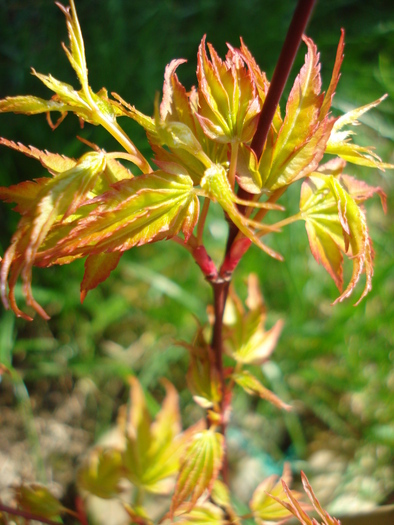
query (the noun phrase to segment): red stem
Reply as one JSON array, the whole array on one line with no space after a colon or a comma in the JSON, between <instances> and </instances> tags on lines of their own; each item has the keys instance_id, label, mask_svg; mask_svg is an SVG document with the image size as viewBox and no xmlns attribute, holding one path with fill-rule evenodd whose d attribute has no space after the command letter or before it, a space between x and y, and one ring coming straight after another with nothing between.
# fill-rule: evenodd
<instances>
[{"instance_id":1,"label":"red stem","mask_svg":"<svg viewBox=\"0 0 394 525\"><path fill-rule=\"evenodd\" d=\"M256 154L257 158L261 157L269 130L295 58L304 32L316 0L299 0L290 25L260 116L256 132L250 146ZM231 222L225 257L220 273L210 280L214 294L214 307L215 317L212 338L212 347L215 357L215 366L219 375L222 389L221 412L222 419L221 430L224 435L226 428L226 415L228 399L223 368L223 315L232 273L239 260L249 247L247 243L232 251L233 244L239 229ZM228 484L228 471L227 460L226 457L223 464L222 473L224 482ZM240 197L247 200L252 196L240 188L238 193ZM202 268L206 265L199 263L199 257L194 257ZM208 262L203 254L203 262ZM232 262L231 256L238 260Z\"/></svg>"},{"instance_id":2,"label":"red stem","mask_svg":"<svg viewBox=\"0 0 394 525\"><path fill-rule=\"evenodd\" d=\"M259 119L256 131L251 144L251 149L253 149L258 159L261 157L268 134L271 125L278 105L300 45L302 37L310 17L314 5L316 0L299 0L295 11L284 43L272 79Z\"/></svg>"},{"instance_id":3,"label":"red stem","mask_svg":"<svg viewBox=\"0 0 394 525\"><path fill-rule=\"evenodd\" d=\"M30 512L25 511L4 505L4 504L0 503L0 511L13 515L21 517L30 520L38 521L44 523L48 525L59 525L59 522L34 514Z\"/></svg>"}]
</instances>

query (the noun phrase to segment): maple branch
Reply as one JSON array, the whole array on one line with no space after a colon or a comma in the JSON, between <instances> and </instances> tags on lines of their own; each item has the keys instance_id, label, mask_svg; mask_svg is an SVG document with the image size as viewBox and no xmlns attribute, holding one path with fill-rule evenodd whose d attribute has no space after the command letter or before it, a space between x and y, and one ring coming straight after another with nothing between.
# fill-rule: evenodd
<instances>
[{"instance_id":1,"label":"maple branch","mask_svg":"<svg viewBox=\"0 0 394 525\"><path fill-rule=\"evenodd\" d=\"M214 355L215 361L214 365L218 374L221 387L221 399L220 403L221 419L221 433L224 435L226 431L227 423L225 414L227 409L226 405L227 403L226 387L223 366L223 316L229 288L230 281L220 278L211 281L214 297L214 321L211 345ZM224 483L229 484L228 473L228 460L226 450L224 453L222 469L222 476Z\"/></svg>"},{"instance_id":2,"label":"maple branch","mask_svg":"<svg viewBox=\"0 0 394 525\"><path fill-rule=\"evenodd\" d=\"M255 153L258 159L261 157L270 127L289 75L300 45L302 37L311 15L316 0L299 0L295 10L277 63L274 72L262 110L259 117L258 125L251 144L251 148ZM230 252L239 230L231 221L226 250L226 259L230 258ZM241 199L250 200L252 195L244 190L240 187L238 191L238 195ZM227 261L226 267L234 269L238 261L234 266L231 261ZM241 213L245 212L245 206L239 206Z\"/></svg>"},{"instance_id":3,"label":"maple branch","mask_svg":"<svg viewBox=\"0 0 394 525\"><path fill-rule=\"evenodd\" d=\"M305 30L313 9L316 0L299 0L286 36L268 91L259 119L256 131L251 144L251 149L255 152L258 159L261 157L270 127L272 123L274 116L296 56Z\"/></svg>"}]
</instances>

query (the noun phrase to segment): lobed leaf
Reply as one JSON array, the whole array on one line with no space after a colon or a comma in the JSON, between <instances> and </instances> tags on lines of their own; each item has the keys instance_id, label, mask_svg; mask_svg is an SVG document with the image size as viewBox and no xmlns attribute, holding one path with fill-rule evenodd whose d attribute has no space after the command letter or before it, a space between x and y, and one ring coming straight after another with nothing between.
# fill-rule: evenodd
<instances>
[{"instance_id":1,"label":"lobed leaf","mask_svg":"<svg viewBox=\"0 0 394 525\"><path fill-rule=\"evenodd\" d=\"M323 96L320 92L321 84L319 56L315 44L310 39L304 36L304 40L308 47L308 52L305 59L305 63L295 81L289 96L286 108L286 115L272 150L272 160L268 170L263 155L261 162L266 172L261 172L263 187L272 190L291 183L298 178L305 176L316 168L324 153L325 145L328 139L330 126L327 118L320 120L319 115L321 106L323 102ZM269 150L264 154L267 155Z\"/></svg>"},{"instance_id":2,"label":"lobed leaf","mask_svg":"<svg viewBox=\"0 0 394 525\"><path fill-rule=\"evenodd\" d=\"M257 487L254 492L249 505L253 513L254 518L259 525L263 525L267 522L282 522L289 518L292 514L279 500L283 500L286 496L281 480L285 481L287 485L291 483L292 479L291 471L289 465L285 463L283 470L282 478L280 480L278 476L274 475L267 478L261 483ZM298 500L302 496L298 494L296 496Z\"/></svg>"},{"instance_id":3,"label":"lobed leaf","mask_svg":"<svg viewBox=\"0 0 394 525\"><path fill-rule=\"evenodd\" d=\"M54 223L71 216L75 211L88 197L90 191L105 168L106 163L105 154L90 152L81 157L75 166L51 179L44 180L40 179L40 183L22 183L19 189L13 188L13 194L17 200L18 208L23 214L16 231L12 238L10 246L5 253L1 266L1 294L4 305L12 308L17 315L26 319L31 319L19 309L15 301L14 290L17 279L21 275L27 303L31 306L43 317L47 319L47 314L33 298L31 290L31 280L32 268L39 250ZM0 189L0 196L8 200L12 197L6 189ZM30 201L26 196L30 190L34 196ZM9 284L9 290L7 299L7 280Z\"/></svg>"},{"instance_id":4,"label":"lobed leaf","mask_svg":"<svg viewBox=\"0 0 394 525\"><path fill-rule=\"evenodd\" d=\"M107 279L112 271L117 267L122 254L119 252L114 252L112 253L102 253L90 255L87 258L85 262L85 270L84 277L81 283L80 290L81 302L83 302L88 292L98 286L99 284Z\"/></svg>"},{"instance_id":5,"label":"lobed leaf","mask_svg":"<svg viewBox=\"0 0 394 525\"><path fill-rule=\"evenodd\" d=\"M211 348L205 340L201 327L199 329L192 345L185 345L188 349L190 353L190 363L186 378L188 386L193 396L194 401L203 408L207 409L213 407L217 409L221 399L221 392L220 381L217 370L214 365L214 357Z\"/></svg>"},{"instance_id":6,"label":"lobed leaf","mask_svg":"<svg viewBox=\"0 0 394 525\"><path fill-rule=\"evenodd\" d=\"M250 72L245 67L241 53L228 45L229 50L224 62L220 59L212 45L208 43L211 60L209 60L206 50L206 37L204 36L200 45L198 54L197 73L199 88L198 111L196 115L205 134L212 140L225 143L236 142L249 142L252 138L257 125L257 120L261 109L260 100Z\"/></svg>"},{"instance_id":7,"label":"lobed leaf","mask_svg":"<svg viewBox=\"0 0 394 525\"><path fill-rule=\"evenodd\" d=\"M174 387L167 381L165 382L166 394L161 409L153 421L148 412L143 391L137 379L132 377L131 384L131 405L127 424L126 449L123 455L123 463L126 469L126 477L137 486L152 493L167 494L172 484L172 479L178 473L180 457L183 453L190 437L199 427L192 427L181 434L181 427L178 395Z\"/></svg>"},{"instance_id":8,"label":"lobed leaf","mask_svg":"<svg viewBox=\"0 0 394 525\"><path fill-rule=\"evenodd\" d=\"M360 203L374 193L382 195L381 188L364 187L361 183L360 187L352 178L344 177L337 177L316 173L303 183L301 194L300 208L302 216L305 221L311 250L318 263L322 263L333 279L341 292L343 280L343 262L342 253L346 253L353 260L353 271L351 279L346 289L333 304L346 299L353 291L364 268L366 275L366 285L357 305L370 290L373 273L373 250L364 212L357 204L356 198ZM346 184L355 195L356 199L346 191Z\"/></svg>"},{"instance_id":9,"label":"lobed leaf","mask_svg":"<svg viewBox=\"0 0 394 525\"><path fill-rule=\"evenodd\" d=\"M194 507L197 501L206 491L210 492L221 468L224 450L224 441L223 436L212 429L208 429L198 433L194 436L182 459L178 477L171 505L171 515L173 516L176 510L190 497L190 501L187 507L190 510Z\"/></svg>"},{"instance_id":10,"label":"lobed leaf","mask_svg":"<svg viewBox=\"0 0 394 525\"><path fill-rule=\"evenodd\" d=\"M48 152L47 150L43 151L31 146L26 147L20 142L16 143L12 141L0 137L0 144L11 148L24 154L29 157L40 161L41 165L45 168L53 175L72 169L76 165L77 161L75 160L59 154Z\"/></svg>"},{"instance_id":11,"label":"lobed leaf","mask_svg":"<svg viewBox=\"0 0 394 525\"><path fill-rule=\"evenodd\" d=\"M388 95L385 95L380 98L368 104L350 111L346 113L337 119L333 127L331 134L327 143L326 152L333 155L337 155L347 161L356 164L365 166L378 168L384 170L385 168L394 169L394 165L382 162L379 156L373 152L373 148L363 147L353 143L350 140L354 132L350 130L345 130L341 131L344 126L349 125L359 125L358 118L366 112L380 104Z\"/></svg>"},{"instance_id":12,"label":"lobed leaf","mask_svg":"<svg viewBox=\"0 0 394 525\"><path fill-rule=\"evenodd\" d=\"M69 235L57 244L40 254L41 264L51 264L66 256L83 256L105 252L124 251L150 242L173 237L182 231L187 241L192 233L198 217L199 209L199 201L193 189L193 183L189 175L172 175L158 171L157 172L121 181L113 185L111 189L89 202L95 206L87 216L77 221Z\"/></svg>"},{"instance_id":13,"label":"lobed leaf","mask_svg":"<svg viewBox=\"0 0 394 525\"><path fill-rule=\"evenodd\" d=\"M288 501L285 500L274 495L270 496L274 499L298 519L299 522L303 525L320 525L315 518L310 518L297 500L297 494L290 490L286 482L282 480L283 489ZM301 476L304 489L308 496L314 508L318 514L323 520L322 525L341 525L341 522L335 518L331 517L321 506L312 489L305 474L301 471Z\"/></svg>"},{"instance_id":14,"label":"lobed leaf","mask_svg":"<svg viewBox=\"0 0 394 525\"><path fill-rule=\"evenodd\" d=\"M263 301L258 285L257 277L251 273L248 277L248 298L246 302L249 311L245 311L240 302L232 292L227 300L224 318L225 331L224 336L227 351L238 363L260 365L264 363L271 355L276 345L284 323L280 320L268 331L263 330L266 317Z\"/></svg>"}]
</instances>

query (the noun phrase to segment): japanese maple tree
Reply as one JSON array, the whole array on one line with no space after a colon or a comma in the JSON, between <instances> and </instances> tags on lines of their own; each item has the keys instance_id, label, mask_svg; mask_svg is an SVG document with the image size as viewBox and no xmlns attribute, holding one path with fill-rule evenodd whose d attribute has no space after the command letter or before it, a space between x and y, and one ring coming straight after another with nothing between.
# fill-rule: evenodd
<instances>
[{"instance_id":1,"label":"japanese maple tree","mask_svg":"<svg viewBox=\"0 0 394 525\"><path fill-rule=\"evenodd\" d=\"M271 247L265 236L277 234L294 221L304 221L312 254L331 276L340 292L334 303L348 299L364 273L365 284L356 304L372 289L373 253L363 202L377 194L386 208L384 191L346 174L347 162L382 170L394 167L381 161L373 149L353 143L353 128L360 116L380 103L384 97L336 118L329 112L340 76L344 45L344 30L340 36L334 68L327 92L322 92L319 52L311 39L303 35L307 55L289 95L284 114L278 104L314 1L299 3L271 84L242 39L238 48L228 44L228 53L223 60L204 36L197 54L197 86L187 90L176 75L185 60L175 59L166 67L162 96L155 99L153 116L145 115L114 92L110 96L105 88L95 93L89 84L84 45L74 3L70 0L70 8L57 3L66 18L70 47L62 46L79 81L80 89L33 70L33 74L55 94L48 101L34 96L9 97L0 101L0 111L32 115L44 113L53 129L72 111L82 122L103 127L119 142L119 151L108 152L86 141L89 150L77 160L1 138L1 143L39 161L50 175L0 189L0 199L17 204L15 209L22 217L1 262L1 295L4 306L13 310L17 316L30 320L32 309L45 319L50 317L32 295L32 268L60 265L85 257L85 272L81 285L81 300L112 273L125 251L151 242L171 240L183 246L195 260L213 290L213 314L209 337L206 327L199 327L193 343L185 345L191 355L187 383L196 403L205 410L206 417L193 427L182 430L176 389L166 381L167 393L160 412L153 421L147 408L143 391L136 378L131 381L131 406L124 423L126 438L125 451L96 449L78 475L79 487L104 499L117 496L121 477L129 480L139 495L134 506L125 506L132 523L151 523L142 502L143 493L173 494L166 520L184 522L241 522L232 505L229 491L225 439L234 385L285 410L292 409L273 394L253 375L253 367L268 360L280 335L282 321L265 330L265 312L256 277L250 276L246 306L229 288L233 272L252 244L280 262L283 256ZM298 502L299 496L289 491L290 472L285 471L283 484L270 478L257 487L250 503L250 515L258 522L283 520L293 514L303 523L313 523ZM209 206L221 206L229 233L223 261L219 265L210 258L203 241ZM49 494L35 489L19 491L19 500L33 515L37 506L45 518L55 518L63 509L58 505L48 506ZM153 153L153 160L145 158L121 126L122 117L135 120L144 129ZM298 213L288 216L280 200L288 188L302 179ZM302 483L324 524L337 523L320 506L305 476ZM29 311L21 310L15 299L15 286L20 278ZM353 269L349 283L343 283L343 256L351 260ZM223 369L223 352L232 358L233 367ZM283 213L283 219L272 222L271 210ZM232 316L224 317L225 305L232 309ZM54 123L51 114L61 113Z\"/></svg>"}]
</instances>

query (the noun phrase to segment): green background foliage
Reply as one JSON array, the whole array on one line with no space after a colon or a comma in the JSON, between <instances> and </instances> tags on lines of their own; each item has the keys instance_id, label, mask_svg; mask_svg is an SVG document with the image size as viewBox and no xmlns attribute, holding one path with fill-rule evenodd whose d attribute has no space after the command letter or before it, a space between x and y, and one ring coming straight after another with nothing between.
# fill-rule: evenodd
<instances>
[{"instance_id":1,"label":"green background foliage","mask_svg":"<svg viewBox=\"0 0 394 525\"><path fill-rule=\"evenodd\" d=\"M382 186L389 195L389 213L384 217L377 198L368 204L370 229L376 253L373 292L355 309L350 301L330 307L338 292L328 275L312 260L303 223L291 225L271 243L286 258L282 264L251 247L235 275L236 290L245 297L245 276L254 271L259 277L268 309L268 328L280 317L287 321L272 363L261 370L267 385L297 408L294 414L282 414L262 401L254 402L240 394L235 401L233 423L228 434L246 455L255 457L265 473L281 472L283 459L293 459L295 468L315 450L332 449L346 457L345 469L333 496L352 490L362 499L365 491L380 503L394 490L393 473L389 467L394 457L394 346L392 320L394 316L393 227L393 175L352 166L347 172L365 174L368 183ZM48 324L37 318L29 325L3 310L0 319L0 362L14 367L11 381L4 378L0 393L23 380L31 393L44 386L49 391L62 383L61 392L67 397L79 379L89 377L99 388L95 401L86 399L86 407L96 436L112 423L118 404L125 400L125 378L135 373L152 394L150 408L157 411L157 400L164 396L158 380L164 375L180 389L185 425L197 418L185 385L186 351L173 341L190 339L196 327L195 316L206 322L205 305L210 302L210 291L187 252L174 243L166 242L131 250L123 257L118 269L105 283L89 293L82 307L79 301L79 286L83 273L83 262L36 271L33 282L36 296L53 318ZM173 58L189 59L179 70L180 79L187 86L194 85L197 47L204 32L221 55L225 54L225 41L237 47L240 35L270 79L296 2L288 0L202 0L198 1L116 0L98 1L77 0L76 5L85 41L90 82L95 91L104 85L144 112L152 115L154 94L161 89L165 65ZM377 153L387 162L393 162L394 124L394 9L384 1L331 0L318 2L308 30L321 53L323 82L328 86L341 27L346 29L345 61L333 107L339 112L368 103L387 92L391 97L365 118L360 142L375 145ZM59 43L68 40L63 16L52 2L0 1L0 98L25 93L49 98L49 92L29 73L30 67L78 86ZM42 116L1 115L0 136L76 157L87 149L75 139L76 133L110 151L115 144L105 131L86 125L82 131L72 115L53 133ZM3 147L0 152L0 185L8 185L43 175L41 165ZM212 210L207 246L210 254L220 259L227 234L221 211ZM9 206L0 206L0 247L3 254L18 220ZM139 148L150 158L143 133L132 121L124 125ZM295 211L299 199L299 186L287 192L284 205ZM301 66L306 48L300 50L287 91ZM15 388L14 404L27 402L20 388ZM351 479L370 479L370 486L360 482L352 488Z\"/></svg>"}]
</instances>

